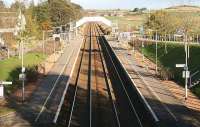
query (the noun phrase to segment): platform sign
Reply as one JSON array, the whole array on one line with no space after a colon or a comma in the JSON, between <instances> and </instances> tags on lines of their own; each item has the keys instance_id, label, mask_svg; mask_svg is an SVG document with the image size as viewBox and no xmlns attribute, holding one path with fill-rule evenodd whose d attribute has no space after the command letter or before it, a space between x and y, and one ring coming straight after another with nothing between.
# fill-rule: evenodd
<instances>
[{"instance_id":1,"label":"platform sign","mask_svg":"<svg viewBox=\"0 0 200 127\"><path fill-rule=\"evenodd\" d=\"M24 73L26 69L25 67L22 67L22 73Z\"/></svg>"},{"instance_id":2,"label":"platform sign","mask_svg":"<svg viewBox=\"0 0 200 127\"><path fill-rule=\"evenodd\" d=\"M2 85L0 85L0 98L4 98L4 86Z\"/></svg>"},{"instance_id":3,"label":"platform sign","mask_svg":"<svg viewBox=\"0 0 200 127\"><path fill-rule=\"evenodd\" d=\"M190 71L183 71L182 73L182 77L185 78L189 78L190 76ZM185 77L185 75L186 75L186 76Z\"/></svg>"},{"instance_id":4,"label":"platform sign","mask_svg":"<svg viewBox=\"0 0 200 127\"><path fill-rule=\"evenodd\" d=\"M19 80L22 81L26 80L26 75L22 73L23 74L19 74Z\"/></svg>"},{"instance_id":5,"label":"platform sign","mask_svg":"<svg viewBox=\"0 0 200 127\"><path fill-rule=\"evenodd\" d=\"M10 82L0 81L0 85L12 85L12 82Z\"/></svg>"},{"instance_id":6,"label":"platform sign","mask_svg":"<svg viewBox=\"0 0 200 127\"><path fill-rule=\"evenodd\" d=\"M185 66L185 64L176 64L176 67L179 68L184 68Z\"/></svg>"}]
</instances>

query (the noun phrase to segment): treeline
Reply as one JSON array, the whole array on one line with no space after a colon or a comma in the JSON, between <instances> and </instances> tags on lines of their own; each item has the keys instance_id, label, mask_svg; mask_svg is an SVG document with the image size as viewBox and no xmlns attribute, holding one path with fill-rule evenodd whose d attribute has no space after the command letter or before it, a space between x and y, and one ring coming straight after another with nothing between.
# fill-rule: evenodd
<instances>
[{"instance_id":1,"label":"treeline","mask_svg":"<svg viewBox=\"0 0 200 127\"><path fill-rule=\"evenodd\" d=\"M82 15L82 11L83 11L82 7L76 4L67 2L64 0L48 0L48 1L40 3L40 4L36 6L35 7L33 3L32 2L26 12L26 16L28 20L28 24L27 26L30 33L35 34L40 34L36 31L47 30L52 29L52 27L63 25L64 25L72 21L79 19Z\"/></svg>"},{"instance_id":2,"label":"treeline","mask_svg":"<svg viewBox=\"0 0 200 127\"><path fill-rule=\"evenodd\" d=\"M196 35L200 35L200 24L199 19L200 21L200 16L190 13L174 13L163 10L160 10L150 14L145 23L146 31L149 34L155 34L156 30L159 35L163 36L167 34L179 34L183 33L189 35L189 36Z\"/></svg>"},{"instance_id":3,"label":"treeline","mask_svg":"<svg viewBox=\"0 0 200 127\"><path fill-rule=\"evenodd\" d=\"M37 5L34 4L34 0L33 0L29 3L21 3L17 2L13 3L10 7L6 7L2 0L1 2L0 0L0 12L19 12L19 7L21 8L24 15L25 15L27 24L26 26L26 30L29 35L37 38L41 38L41 31L44 30L49 30L56 26L64 25L70 22L70 21L74 21L78 19L82 16L83 12L83 11L82 7L76 4L69 2L68 2L65 0L49 0L42 2L41 2ZM15 16L17 16L18 13L14 15Z\"/></svg>"},{"instance_id":4,"label":"treeline","mask_svg":"<svg viewBox=\"0 0 200 127\"><path fill-rule=\"evenodd\" d=\"M141 13L148 10L146 9L148 8L134 8L134 9L130 11L132 12L141 12Z\"/></svg>"}]
</instances>

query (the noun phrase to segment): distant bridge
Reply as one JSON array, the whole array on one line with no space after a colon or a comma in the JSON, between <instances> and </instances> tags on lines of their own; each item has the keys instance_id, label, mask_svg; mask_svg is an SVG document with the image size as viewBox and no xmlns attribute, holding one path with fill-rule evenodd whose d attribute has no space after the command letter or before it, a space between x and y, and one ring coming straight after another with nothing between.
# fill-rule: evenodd
<instances>
[{"instance_id":1,"label":"distant bridge","mask_svg":"<svg viewBox=\"0 0 200 127\"><path fill-rule=\"evenodd\" d=\"M110 27L112 27L112 22L104 17L96 16L98 17L84 17L78 21L76 23L76 27L79 27L87 23L92 22L100 22Z\"/></svg>"}]
</instances>

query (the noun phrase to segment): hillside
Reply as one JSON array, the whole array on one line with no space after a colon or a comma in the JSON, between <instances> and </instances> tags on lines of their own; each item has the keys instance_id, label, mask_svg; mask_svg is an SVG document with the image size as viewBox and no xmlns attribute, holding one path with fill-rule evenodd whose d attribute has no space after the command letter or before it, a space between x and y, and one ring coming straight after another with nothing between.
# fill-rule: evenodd
<instances>
[{"instance_id":1,"label":"hillside","mask_svg":"<svg viewBox=\"0 0 200 127\"><path fill-rule=\"evenodd\" d=\"M165 9L169 11L183 12L200 12L200 7L198 6L185 5L181 5L179 6L173 6Z\"/></svg>"}]
</instances>

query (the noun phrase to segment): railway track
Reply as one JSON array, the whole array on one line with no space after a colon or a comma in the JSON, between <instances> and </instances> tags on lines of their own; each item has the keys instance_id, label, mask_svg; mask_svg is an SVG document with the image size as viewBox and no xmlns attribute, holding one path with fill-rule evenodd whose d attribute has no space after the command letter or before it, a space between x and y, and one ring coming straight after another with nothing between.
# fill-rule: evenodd
<instances>
[{"instance_id":1,"label":"railway track","mask_svg":"<svg viewBox=\"0 0 200 127\"><path fill-rule=\"evenodd\" d=\"M132 83L128 77L120 64L112 50L105 39L101 30L101 26L94 23L91 23L86 26L85 31L84 42L77 62L70 83L65 99L59 119L59 124L69 127L79 127L77 126L89 127L150 127L154 126L154 124L149 113L133 87Z\"/></svg>"}]
</instances>

